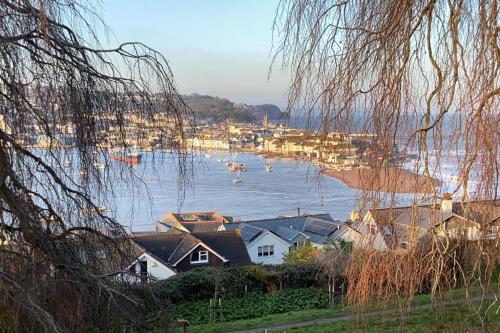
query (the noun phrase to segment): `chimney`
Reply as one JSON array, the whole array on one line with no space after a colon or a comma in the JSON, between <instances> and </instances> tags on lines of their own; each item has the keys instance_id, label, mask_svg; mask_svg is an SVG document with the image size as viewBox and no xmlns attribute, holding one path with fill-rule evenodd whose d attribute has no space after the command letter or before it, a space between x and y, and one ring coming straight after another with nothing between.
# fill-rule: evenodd
<instances>
[{"instance_id":1,"label":"chimney","mask_svg":"<svg viewBox=\"0 0 500 333\"><path fill-rule=\"evenodd\" d=\"M448 193L444 193L441 199L441 203L440 205L441 211L443 214L444 215L448 215L448 216L452 214L452 196L451 194L447 192Z\"/></svg>"},{"instance_id":2,"label":"chimney","mask_svg":"<svg viewBox=\"0 0 500 333\"><path fill-rule=\"evenodd\" d=\"M360 214L358 210L352 210L350 216L350 221L354 222L355 221L360 220Z\"/></svg>"}]
</instances>

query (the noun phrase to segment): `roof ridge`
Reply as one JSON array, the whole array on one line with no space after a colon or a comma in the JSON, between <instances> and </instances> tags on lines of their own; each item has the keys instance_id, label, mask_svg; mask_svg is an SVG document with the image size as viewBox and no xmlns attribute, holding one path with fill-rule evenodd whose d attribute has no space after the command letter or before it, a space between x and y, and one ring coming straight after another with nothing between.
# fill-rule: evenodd
<instances>
[{"instance_id":1,"label":"roof ridge","mask_svg":"<svg viewBox=\"0 0 500 333\"><path fill-rule=\"evenodd\" d=\"M190 234L192 233L185 233L184 236L180 242L179 242L174 250L167 260L168 260L169 263L171 259L177 251L180 246L186 239L186 238L191 237L198 241L198 242L202 242L200 240L195 237Z\"/></svg>"}]
</instances>

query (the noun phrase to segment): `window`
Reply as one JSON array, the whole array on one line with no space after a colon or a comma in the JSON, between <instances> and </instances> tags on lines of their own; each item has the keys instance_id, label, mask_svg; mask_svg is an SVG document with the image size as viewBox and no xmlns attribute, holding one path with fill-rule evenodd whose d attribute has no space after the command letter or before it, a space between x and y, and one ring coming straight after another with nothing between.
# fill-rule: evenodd
<instances>
[{"instance_id":1,"label":"window","mask_svg":"<svg viewBox=\"0 0 500 333\"><path fill-rule=\"evenodd\" d=\"M392 234L391 230L389 226L385 226L383 227L384 233L385 234L383 235L388 236Z\"/></svg>"},{"instance_id":2,"label":"window","mask_svg":"<svg viewBox=\"0 0 500 333\"><path fill-rule=\"evenodd\" d=\"M298 248L299 246L299 242L295 241L293 243L294 248Z\"/></svg>"},{"instance_id":3,"label":"window","mask_svg":"<svg viewBox=\"0 0 500 333\"><path fill-rule=\"evenodd\" d=\"M259 246L258 249L258 257L263 257L274 256L274 245L265 245L263 246Z\"/></svg>"},{"instance_id":4,"label":"window","mask_svg":"<svg viewBox=\"0 0 500 333\"><path fill-rule=\"evenodd\" d=\"M207 263L208 261L208 251L198 251L196 252L192 252L191 255L191 263Z\"/></svg>"},{"instance_id":5,"label":"window","mask_svg":"<svg viewBox=\"0 0 500 333\"><path fill-rule=\"evenodd\" d=\"M493 227L489 227L487 231L488 236L492 236L496 235L495 228Z\"/></svg>"}]
</instances>

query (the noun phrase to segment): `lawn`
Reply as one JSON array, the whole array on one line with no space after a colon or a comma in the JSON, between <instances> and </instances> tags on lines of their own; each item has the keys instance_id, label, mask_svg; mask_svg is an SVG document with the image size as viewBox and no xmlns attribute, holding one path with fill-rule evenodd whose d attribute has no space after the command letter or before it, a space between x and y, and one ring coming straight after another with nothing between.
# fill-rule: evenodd
<instances>
[{"instance_id":1,"label":"lawn","mask_svg":"<svg viewBox=\"0 0 500 333\"><path fill-rule=\"evenodd\" d=\"M323 309L311 309L300 311L296 311L279 314L271 315L253 319L219 323L198 325L190 327L189 332L192 333L207 333L230 332L236 330L242 330L273 325L297 322L314 319L325 318L344 315L349 311L348 307L342 306Z\"/></svg>"},{"instance_id":2,"label":"lawn","mask_svg":"<svg viewBox=\"0 0 500 333\"><path fill-rule=\"evenodd\" d=\"M476 331L481 329L481 325L477 316L471 316L473 310L465 305L448 305L441 309L417 309L407 319L403 331L413 332L432 331ZM335 317L345 315L351 312L348 306L337 306L332 308L322 309L310 309L271 315L253 319L198 325L190 327L189 332L196 333L204 332L209 333L232 332L232 331L249 329L318 319ZM288 332L305 332L318 333L351 331L356 329L363 332L374 331L386 332L399 330L399 322L401 318L399 314L387 314L383 317L367 318L359 323L352 321L342 321L320 325L285 330ZM500 331L500 305L496 304L496 307L489 311L488 323L488 330L492 332ZM465 291L461 289L456 289L442 296L445 300L465 300ZM431 303L431 295L418 295L412 300L412 304L416 306ZM480 288L470 288L470 297L481 295ZM395 301L387 305L386 308L398 307ZM368 307L372 310L380 309L380 306L375 305ZM494 285L494 290L498 291L498 285ZM440 296L436 296L437 303L439 303Z\"/></svg>"},{"instance_id":3,"label":"lawn","mask_svg":"<svg viewBox=\"0 0 500 333\"><path fill-rule=\"evenodd\" d=\"M490 311L487 317L483 328L478 316L473 314L474 310L465 305L454 305L429 309L422 309L416 310L409 315L405 321L402 321L400 316L393 314L380 317L371 317L356 321L341 321L324 324L284 330L268 331L270 333L306 333L355 332L392 332L396 331L411 332L500 332L500 312L496 311Z\"/></svg>"}]
</instances>

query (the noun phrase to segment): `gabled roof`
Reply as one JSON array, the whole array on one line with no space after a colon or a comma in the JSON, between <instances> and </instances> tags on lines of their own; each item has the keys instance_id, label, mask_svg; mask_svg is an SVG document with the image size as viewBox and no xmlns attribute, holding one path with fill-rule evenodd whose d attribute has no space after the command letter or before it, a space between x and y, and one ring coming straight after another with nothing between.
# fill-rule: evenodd
<instances>
[{"instance_id":1,"label":"gabled roof","mask_svg":"<svg viewBox=\"0 0 500 333\"><path fill-rule=\"evenodd\" d=\"M143 251L151 254L166 264L171 266L169 259L176 249L181 241L183 240L186 234L171 233L168 232L164 233L159 233L155 235L149 235L137 237L133 237L132 241L140 247Z\"/></svg>"},{"instance_id":2,"label":"gabled roof","mask_svg":"<svg viewBox=\"0 0 500 333\"><path fill-rule=\"evenodd\" d=\"M177 264L178 261L195 248L200 244L200 241L194 237L190 234L185 234L184 236L172 253L168 259L169 262L173 265Z\"/></svg>"},{"instance_id":3,"label":"gabled roof","mask_svg":"<svg viewBox=\"0 0 500 333\"><path fill-rule=\"evenodd\" d=\"M264 231L264 229L254 226L249 225L244 223L240 224L239 223L239 228L241 237L247 242L251 242L253 240Z\"/></svg>"},{"instance_id":4,"label":"gabled roof","mask_svg":"<svg viewBox=\"0 0 500 333\"><path fill-rule=\"evenodd\" d=\"M290 217L280 217L269 219L247 221L239 223L231 223L224 226L229 230L239 229L243 238L246 242L250 242L254 240L266 230L270 232L283 240L290 242L298 235L302 234L309 238L314 242L319 244L323 244L329 236L337 230L342 223L339 221L334 221L329 214L317 214L313 215L306 215ZM329 231L326 235L318 234L318 229L313 228L318 225L326 226ZM314 229L316 233L310 231L309 229ZM310 228L305 228L308 224Z\"/></svg>"},{"instance_id":5,"label":"gabled roof","mask_svg":"<svg viewBox=\"0 0 500 333\"><path fill-rule=\"evenodd\" d=\"M220 231L211 233L197 233L192 235L221 255L230 262L231 267L251 265L251 260L249 256L244 242L238 231L234 230L228 230L224 231Z\"/></svg>"},{"instance_id":6,"label":"gabled roof","mask_svg":"<svg viewBox=\"0 0 500 333\"><path fill-rule=\"evenodd\" d=\"M462 219L465 224L469 223L486 224L496 220L500 215L500 200L485 200L482 201L456 202L451 204L451 211L442 210L440 205L426 205L401 207L378 209L371 209L370 212L384 240L389 247L393 247L402 241L407 242L413 237L420 238L430 229L437 226L443 222L452 219Z\"/></svg>"},{"instance_id":7,"label":"gabled roof","mask_svg":"<svg viewBox=\"0 0 500 333\"><path fill-rule=\"evenodd\" d=\"M317 234L326 237L330 235L340 228L340 223L336 222L319 219L315 217L308 217L304 225L303 230L304 232L308 232Z\"/></svg>"},{"instance_id":8,"label":"gabled roof","mask_svg":"<svg viewBox=\"0 0 500 333\"><path fill-rule=\"evenodd\" d=\"M301 234L301 231L290 228L282 227L284 226L279 226L276 231L276 234L280 237L286 240L290 241L292 240L300 234Z\"/></svg>"},{"instance_id":9,"label":"gabled roof","mask_svg":"<svg viewBox=\"0 0 500 333\"><path fill-rule=\"evenodd\" d=\"M278 228L283 227L302 231L305 223L308 217L312 217L323 220L329 221L333 221L332 217L328 214L315 214L311 215L305 215L289 217L281 217L266 219L246 221L246 224L266 229L278 234Z\"/></svg>"},{"instance_id":10,"label":"gabled roof","mask_svg":"<svg viewBox=\"0 0 500 333\"><path fill-rule=\"evenodd\" d=\"M182 232L177 229L172 229L171 231L153 234L149 233L143 233L138 236L132 236L131 239L135 246L137 255L146 252L153 256L169 267L175 267L177 263L198 247L202 246L211 252L225 262L229 262L230 266L236 266L247 265L251 263L243 240L240 236L239 232L234 230L226 231L191 233Z\"/></svg>"},{"instance_id":11,"label":"gabled roof","mask_svg":"<svg viewBox=\"0 0 500 333\"><path fill-rule=\"evenodd\" d=\"M459 202L453 203L452 208L453 214L473 222L481 224L489 223L499 218L500 216L500 199L496 200L488 200L465 202L463 203Z\"/></svg>"}]
</instances>

